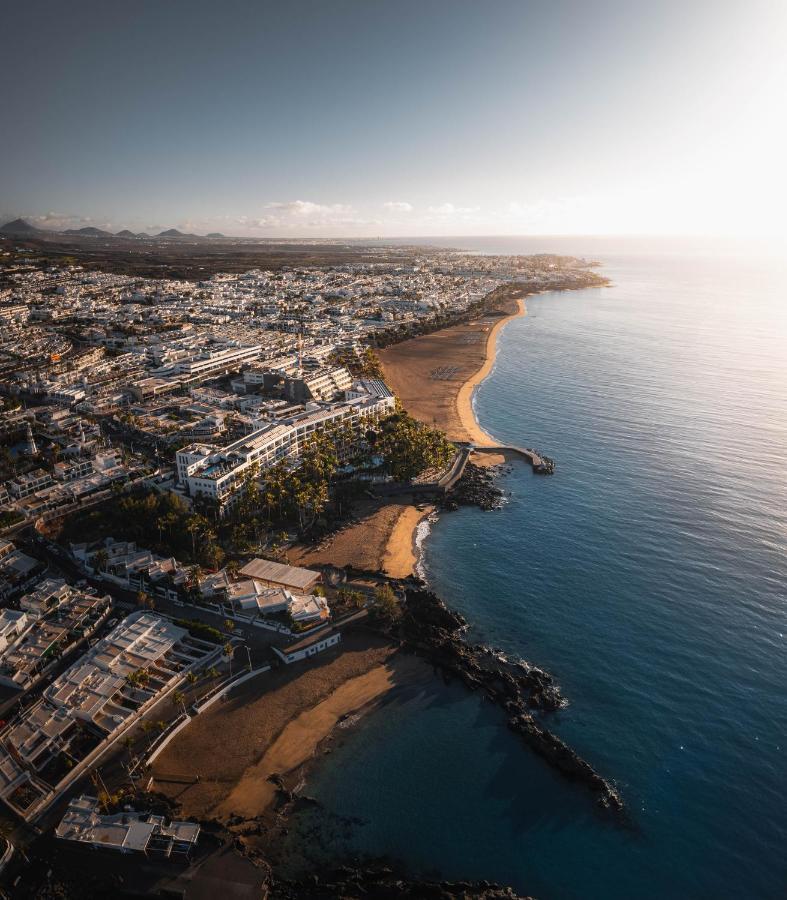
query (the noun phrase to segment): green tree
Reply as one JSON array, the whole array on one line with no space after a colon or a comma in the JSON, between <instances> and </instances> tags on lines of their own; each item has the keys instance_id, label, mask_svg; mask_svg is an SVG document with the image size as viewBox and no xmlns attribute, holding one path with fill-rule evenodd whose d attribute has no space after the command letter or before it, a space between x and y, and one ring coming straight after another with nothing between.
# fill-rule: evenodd
<instances>
[{"instance_id":1,"label":"green tree","mask_svg":"<svg viewBox=\"0 0 787 900\"><path fill-rule=\"evenodd\" d=\"M373 601L373 610L378 617L388 624L392 624L401 617L401 608L394 592L389 584L381 584L375 589Z\"/></svg>"},{"instance_id":2,"label":"green tree","mask_svg":"<svg viewBox=\"0 0 787 900\"><path fill-rule=\"evenodd\" d=\"M433 468L437 469L444 468L449 464L456 451L440 430L420 423L404 412L397 412L383 420L375 442L375 447L382 456L387 470L397 481L409 481L428 469Z\"/></svg>"},{"instance_id":3,"label":"green tree","mask_svg":"<svg viewBox=\"0 0 787 900\"><path fill-rule=\"evenodd\" d=\"M184 715L187 715L186 710L185 701L186 703L186 696L181 690L176 690L173 694L173 700L176 704L180 706L182 711Z\"/></svg>"}]
</instances>

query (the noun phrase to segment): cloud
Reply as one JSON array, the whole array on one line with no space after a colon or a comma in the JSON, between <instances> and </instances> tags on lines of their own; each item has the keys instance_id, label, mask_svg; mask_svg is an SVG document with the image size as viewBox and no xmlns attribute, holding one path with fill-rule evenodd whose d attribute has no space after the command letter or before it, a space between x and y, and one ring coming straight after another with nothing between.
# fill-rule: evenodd
<instances>
[{"instance_id":1,"label":"cloud","mask_svg":"<svg viewBox=\"0 0 787 900\"><path fill-rule=\"evenodd\" d=\"M476 214L480 211L480 207L467 207L457 206L450 202L445 202L441 204L427 207L427 212L432 219L449 220L453 219L466 220L475 218Z\"/></svg>"},{"instance_id":2,"label":"cloud","mask_svg":"<svg viewBox=\"0 0 787 900\"><path fill-rule=\"evenodd\" d=\"M274 202L266 204L266 209L274 210L282 219L292 219L307 225L342 224L348 221L355 221L357 214L352 206L340 203L327 205L301 200L296 200L285 202Z\"/></svg>"},{"instance_id":3,"label":"cloud","mask_svg":"<svg viewBox=\"0 0 787 900\"><path fill-rule=\"evenodd\" d=\"M409 213L413 211L414 207L410 203L403 201L389 201L382 204L384 209L392 212L403 213Z\"/></svg>"},{"instance_id":4,"label":"cloud","mask_svg":"<svg viewBox=\"0 0 787 900\"><path fill-rule=\"evenodd\" d=\"M50 211L44 214L35 215L31 214L20 216L32 224L44 229L59 230L89 226L93 226L108 230L112 228L112 223L108 222L96 221L94 217Z\"/></svg>"},{"instance_id":5,"label":"cloud","mask_svg":"<svg viewBox=\"0 0 787 900\"><path fill-rule=\"evenodd\" d=\"M272 230L280 231L310 229L351 229L362 227L380 226L379 220L363 216L352 205L340 203L324 204L303 200L269 202L264 205L264 214L259 216L241 216L234 220L240 227L257 231Z\"/></svg>"}]
</instances>

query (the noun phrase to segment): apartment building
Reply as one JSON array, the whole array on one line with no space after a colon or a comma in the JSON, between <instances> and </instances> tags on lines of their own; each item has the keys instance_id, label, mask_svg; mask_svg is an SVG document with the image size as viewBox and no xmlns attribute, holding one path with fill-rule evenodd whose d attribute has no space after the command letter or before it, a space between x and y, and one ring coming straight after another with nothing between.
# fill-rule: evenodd
<instances>
[{"instance_id":1,"label":"apartment building","mask_svg":"<svg viewBox=\"0 0 787 900\"><path fill-rule=\"evenodd\" d=\"M332 425L349 425L357 429L364 423L377 421L393 411L395 402L392 395L382 397L358 389L352 396L340 402L319 405L311 403L300 413L270 424L222 448L207 444L192 444L176 453L176 473L179 484L186 487L190 496L208 498L222 506L233 501L235 492L240 488L246 472L254 465L261 471L285 459L297 461L304 444L312 435Z\"/></svg>"},{"instance_id":2,"label":"apartment building","mask_svg":"<svg viewBox=\"0 0 787 900\"><path fill-rule=\"evenodd\" d=\"M0 798L23 819L30 820L43 811L63 787L79 777L91 762L167 692L182 682L188 673L207 664L221 652L219 646L191 636L188 631L153 613L139 612L129 616L66 670L45 689L40 700L25 710L0 732ZM142 671L147 674L144 683L133 682L128 678Z\"/></svg>"}]
</instances>

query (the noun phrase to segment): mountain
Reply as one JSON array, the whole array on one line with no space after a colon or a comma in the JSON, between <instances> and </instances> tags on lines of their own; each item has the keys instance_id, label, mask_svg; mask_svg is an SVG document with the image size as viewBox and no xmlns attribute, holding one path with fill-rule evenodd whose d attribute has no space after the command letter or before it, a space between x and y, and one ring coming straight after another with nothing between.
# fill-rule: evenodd
<instances>
[{"instance_id":1,"label":"mountain","mask_svg":"<svg viewBox=\"0 0 787 900\"><path fill-rule=\"evenodd\" d=\"M187 237L189 236L173 228L165 231L160 232L157 236L160 237Z\"/></svg>"},{"instance_id":2,"label":"mountain","mask_svg":"<svg viewBox=\"0 0 787 900\"><path fill-rule=\"evenodd\" d=\"M89 226L78 229L68 229L64 231L65 234L80 235L91 237L108 237L112 236L110 232L96 227Z\"/></svg>"},{"instance_id":3,"label":"mountain","mask_svg":"<svg viewBox=\"0 0 787 900\"><path fill-rule=\"evenodd\" d=\"M128 229L125 229L120 231L115 234L116 237L131 238L135 238L138 236Z\"/></svg>"},{"instance_id":4,"label":"mountain","mask_svg":"<svg viewBox=\"0 0 787 900\"><path fill-rule=\"evenodd\" d=\"M217 232L207 233L206 237L209 238L217 239L221 239L226 238L224 237L226 236L221 233Z\"/></svg>"},{"instance_id":5,"label":"mountain","mask_svg":"<svg viewBox=\"0 0 787 900\"><path fill-rule=\"evenodd\" d=\"M19 235L38 234L40 230L22 219L18 218L0 227L0 233L11 235Z\"/></svg>"}]
</instances>

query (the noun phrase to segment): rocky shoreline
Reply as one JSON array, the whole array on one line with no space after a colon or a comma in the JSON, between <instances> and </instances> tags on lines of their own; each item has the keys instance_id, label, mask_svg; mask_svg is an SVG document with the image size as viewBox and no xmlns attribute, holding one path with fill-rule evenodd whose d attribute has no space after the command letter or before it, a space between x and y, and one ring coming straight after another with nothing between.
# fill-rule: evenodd
<instances>
[{"instance_id":1,"label":"rocky shoreline","mask_svg":"<svg viewBox=\"0 0 787 900\"><path fill-rule=\"evenodd\" d=\"M313 875L297 881L291 881L272 877L268 896L273 900L329 900L343 898L412 898L416 900L507 900L533 900L533 898L517 894L510 888L486 881L437 882L400 877L394 870L387 866L377 867L371 866L359 868L345 866L321 875Z\"/></svg>"},{"instance_id":2,"label":"rocky shoreline","mask_svg":"<svg viewBox=\"0 0 787 900\"><path fill-rule=\"evenodd\" d=\"M460 479L447 494L443 502L443 508L450 510L455 510L461 505L475 505L486 511L499 509L505 501L505 492L497 486L496 479L501 472L501 466L490 466L484 467L468 462Z\"/></svg>"},{"instance_id":3,"label":"rocky shoreline","mask_svg":"<svg viewBox=\"0 0 787 900\"><path fill-rule=\"evenodd\" d=\"M480 690L506 713L508 727L520 736L526 744L564 776L585 786L595 793L599 807L621 811L624 802L615 788L563 741L536 721L533 711L545 713L558 709L566 703L550 674L522 660L511 661L506 656L483 645L472 645L462 637L468 623L461 615L448 609L444 602L421 583L418 587L407 586L404 591L403 614L398 630L403 648L425 657L447 675L458 678L471 690Z\"/></svg>"}]
</instances>

